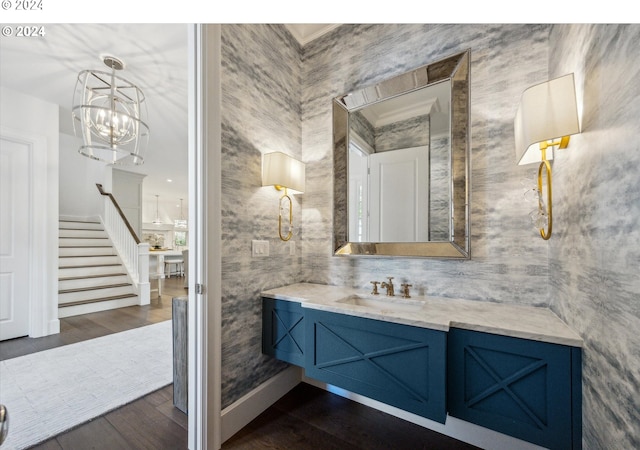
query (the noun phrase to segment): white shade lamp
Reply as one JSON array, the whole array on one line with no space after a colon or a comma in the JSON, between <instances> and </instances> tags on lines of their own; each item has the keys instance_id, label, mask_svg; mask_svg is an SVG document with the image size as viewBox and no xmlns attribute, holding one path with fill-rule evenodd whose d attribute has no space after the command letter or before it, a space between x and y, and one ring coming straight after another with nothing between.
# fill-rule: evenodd
<instances>
[{"instance_id":1,"label":"white shade lamp","mask_svg":"<svg viewBox=\"0 0 640 450\"><path fill-rule=\"evenodd\" d=\"M518 165L539 163L538 176L539 214L547 217L547 230L540 228L540 236L546 240L550 238L552 231L552 175L549 160L553 159L553 152L555 148L563 149L568 146L570 135L576 134L580 132L577 109L574 78L573 73L533 86L523 92L514 122L516 160ZM547 203L545 207L541 194L543 189L543 171L546 176L547 194Z\"/></svg>"},{"instance_id":2,"label":"white shade lamp","mask_svg":"<svg viewBox=\"0 0 640 450\"><path fill-rule=\"evenodd\" d=\"M304 192L305 188L305 164L298 160L281 152L274 152L263 155L262 174L262 186L273 186L278 190L284 190L284 194L280 197L279 206L279 236L281 240L286 241L290 240L293 235L293 222L292 201L288 194L300 194ZM282 213L284 208L283 203L288 200L289 218L289 229L285 236L282 230Z\"/></svg>"}]
</instances>

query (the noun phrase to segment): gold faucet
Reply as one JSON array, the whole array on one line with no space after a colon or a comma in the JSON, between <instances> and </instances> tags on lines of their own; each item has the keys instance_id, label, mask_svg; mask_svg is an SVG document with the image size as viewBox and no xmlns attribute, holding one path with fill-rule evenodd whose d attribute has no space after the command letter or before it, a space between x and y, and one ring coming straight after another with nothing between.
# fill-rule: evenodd
<instances>
[{"instance_id":1,"label":"gold faucet","mask_svg":"<svg viewBox=\"0 0 640 450\"><path fill-rule=\"evenodd\" d=\"M369 283L373 284L373 289L371 293L371 294L376 295L378 295L379 294L378 289L378 284L380 284L380 282L376 281L372 281Z\"/></svg>"},{"instance_id":2,"label":"gold faucet","mask_svg":"<svg viewBox=\"0 0 640 450\"><path fill-rule=\"evenodd\" d=\"M410 284L404 283L400 285L402 286L401 290L403 299L404 298L411 298L409 288L413 286Z\"/></svg>"},{"instance_id":3,"label":"gold faucet","mask_svg":"<svg viewBox=\"0 0 640 450\"><path fill-rule=\"evenodd\" d=\"M392 281L394 277L387 277L389 281L388 282L382 282L380 287L388 289L386 295L389 296L395 296L394 290L394 286Z\"/></svg>"}]
</instances>

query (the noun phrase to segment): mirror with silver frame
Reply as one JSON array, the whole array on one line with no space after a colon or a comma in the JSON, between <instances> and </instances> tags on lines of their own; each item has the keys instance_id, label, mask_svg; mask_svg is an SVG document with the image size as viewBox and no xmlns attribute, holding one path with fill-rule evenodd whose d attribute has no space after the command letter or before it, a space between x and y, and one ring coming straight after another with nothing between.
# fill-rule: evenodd
<instances>
[{"instance_id":1,"label":"mirror with silver frame","mask_svg":"<svg viewBox=\"0 0 640 450\"><path fill-rule=\"evenodd\" d=\"M465 51L365 88L335 98L333 102L334 186L334 255L454 258L468 259L470 255L469 187L470 165L469 120L470 51Z\"/></svg>"}]
</instances>

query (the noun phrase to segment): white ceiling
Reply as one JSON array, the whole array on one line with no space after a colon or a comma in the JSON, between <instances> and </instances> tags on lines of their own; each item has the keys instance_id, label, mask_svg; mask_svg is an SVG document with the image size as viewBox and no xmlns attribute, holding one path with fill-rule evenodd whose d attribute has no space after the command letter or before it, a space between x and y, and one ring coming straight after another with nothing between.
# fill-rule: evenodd
<instances>
[{"instance_id":1,"label":"white ceiling","mask_svg":"<svg viewBox=\"0 0 640 450\"><path fill-rule=\"evenodd\" d=\"M102 61L102 56L111 55L123 60L126 66L120 75L138 85L143 91L147 100L150 135L149 145L143 166L122 166L122 169L148 175L143 184L145 200L155 200L155 195L170 202L179 202L179 198L188 199L187 134L187 24L47 24L45 38L4 38L0 40L0 85L61 106L61 131L72 134L71 105L78 73L87 69L107 70ZM336 25L320 24L288 24L287 28L302 45L332 29ZM77 148L60 150L77 152Z\"/></svg>"},{"instance_id":2,"label":"white ceiling","mask_svg":"<svg viewBox=\"0 0 640 450\"><path fill-rule=\"evenodd\" d=\"M108 70L102 62L102 55L114 55L125 62L125 69L119 74L138 85L143 91L147 100L150 139L144 164L137 166L123 166L118 168L148 175L143 184L146 196L158 194L162 197L187 198L187 25L131 24L108 25L94 24L47 24L45 38L3 38L0 42L0 85L60 105L61 131L72 134L71 105L78 73L86 69ZM77 149L60 148L60 152L67 151L76 153Z\"/></svg>"}]
</instances>

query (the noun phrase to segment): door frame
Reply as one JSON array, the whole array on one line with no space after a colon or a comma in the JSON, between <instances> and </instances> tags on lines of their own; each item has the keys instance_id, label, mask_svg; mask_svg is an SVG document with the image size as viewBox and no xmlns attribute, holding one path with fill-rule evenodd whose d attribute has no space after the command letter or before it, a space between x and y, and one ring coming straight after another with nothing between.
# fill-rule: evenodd
<instances>
[{"instance_id":1,"label":"door frame","mask_svg":"<svg viewBox=\"0 0 640 450\"><path fill-rule=\"evenodd\" d=\"M221 222L221 180L220 163L221 159L220 70L220 25L193 24L188 26L189 96L188 102L189 130L189 205L190 236L189 267L189 297L188 340L189 354L188 445L191 450L219 449L221 445Z\"/></svg>"},{"instance_id":2,"label":"door frame","mask_svg":"<svg viewBox=\"0 0 640 450\"><path fill-rule=\"evenodd\" d=\"M48 151L47 140L45 136L0 125L0 134L4 140L9 140L22 145L26 145L29 149L28 166L29 173L28 216L29 239L28 248L29 270L28 276L29 282L28 293L29 311L29 337L39 337L59 333L59 322L57 314L57 263L52 263L52 260L57 260L57 238L51 239L51 230L52 220L49 216L49 189L47 168L48 164Z\"/></svg>"}]
</instances>

